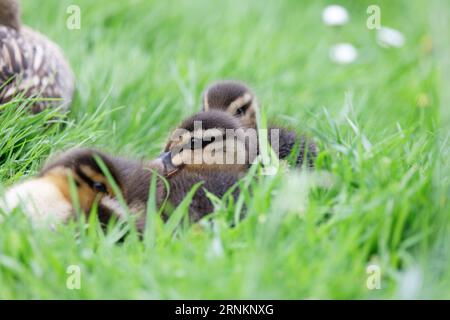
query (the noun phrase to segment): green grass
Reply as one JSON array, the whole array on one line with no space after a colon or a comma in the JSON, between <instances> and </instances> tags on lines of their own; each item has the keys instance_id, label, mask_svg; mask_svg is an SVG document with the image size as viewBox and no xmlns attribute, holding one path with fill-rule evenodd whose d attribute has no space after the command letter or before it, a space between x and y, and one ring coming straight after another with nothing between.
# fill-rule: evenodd
<instances>
[{"instance_id":1,"label":"green grass","mask_svg":"<svg viewBox=\"0 0 450 320\"><path fill-rule=\"evenodd\" d=\"M161 1L37 1L23 0L23 18L26 23L46 34L62 46L74 69L78 86L75 103L67 118L54 125L47 124L54 114L26 115L21 102L0 107L0 180L5 187L36 173L44 160L53 152L75 146L95 146L110 152L136 157L152 158L158 154L168 133L185 117L199 110L201 91L211 81L226 78L242 79L253 87L268 118L315 136L321 152L317 160L317 174L310 176L286 169L275 176L260 176L257 182L249 180L253 187L253 195L243 194L242 199L247 208L247 217L232 228L230 218L240 206L218 202L216 213L200 223L180 228L174 234L157 222L144 242L132 236L119 245L97 230L93 220L89 228L80 229L76 222L53 231L34 228L20 212L10 215L0 224L0 299L155 298L169 299L184 298L338 298L450 298L449 179L450 84L449 43L449 4L445 1L338 1L350 9L350 24L336 30L325 27L321 21L321 10L328 1L229 1L215 2L203 0ZM405 47L385 50L377 45L374 32L366 28L366 7L375 3L381 6L383 25L400 29L406 37ZM328 58L329 47L336 42L352 42L360 51L357 63L345 66L334 65ZM78 3L82 14L82 30L66 30L66 6ZM381 271L381 290L368 290L366 266L377 264ZM81 267L81 290L67 290L67 269L71 264Z\"/></svg>"}]
</instances>

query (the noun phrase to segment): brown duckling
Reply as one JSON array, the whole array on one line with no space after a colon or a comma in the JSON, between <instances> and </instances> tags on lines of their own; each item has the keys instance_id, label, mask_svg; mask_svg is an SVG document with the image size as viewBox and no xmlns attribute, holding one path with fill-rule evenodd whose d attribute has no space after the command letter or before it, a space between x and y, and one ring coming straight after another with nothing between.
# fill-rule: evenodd
<instances>
[{"instance_id":1,"label":"brown duckling","mask_svg":"<svg viewBox=\"0 0 450 320\"><path fill-rule=\"evenodd\" d=\"M236 184L239 179L245 175L249 166L257 156L256 151L249 150L250 140L258 138L247 133L241 126L238 120L225 112L219 111L201 112L183 121L181 125L173 132L160 158L166 163L165 168L171 188L176 191L169 194L169 201L176 206L181 202L186 192L196 183L202 181L203 185L199 188L190 205L190 216L194 221L213 211L213 206L211 202L206 196L205 189L220 198L231 188ZM236 198L239 193L237 187L232 195ZM166 169L169 167L176 169L174 170Z\"/></svg>"},{"instance_id":2,"label":"brown duckling","mask_svg":"<svg viewBox=\"0 0 450 320\"><path fill-rule=\"evenodd\" d=\"M164 148L164 152L170 152L172 157L172 162L178 167L182 166L185 171L189 171L196 170L201 171L222 170L244 172L256 157L256 152L252 152L248 148L248 144L256 143L257 137L251 134L255 132L244 127L240 123L238 119L223 111L214 110L207 112L200 112L183 121L180 126L171 133L169 140Z\"/></svg>"},{"instance_id":3,"label":"brown duckling","mask_svg":"<svg viewBox=\"0 0 450 320\"><path fill-rule=\"evenodd\" d=\"M0 104L10 101L16 96L35 97L40 98L44 100L32 102L31 111L37 113L48 107L60 107L64 112L70 107L75 85L74 77L69 64L64 57L60 48L53 42L41 34L21 24L19 0L0 0ZM51 101L44 101L51 98L59 100Z\"/></svg>"},{"instance_id":4,"label":"brown duckling","mask_svg":"<svg viewBox=\"0 0 450 320\"><path fill-rule=\"evenodd\" d=\"M74 149L63 153L48 162L36 177L16 185L7 190L2 203L0 199L0 205L7 212L20 205L33 220L38 222L48 220L58 222L65 222L76 215L76 210L73 205L77 200L72 198L70 179L70 175L76 187L76 197L82 211L88 215L95 203L99 204L98 210L100 221L107 222L111 213L107 207L103 207L102 201L116 198L111 185L97 162L96 157L102 160L120 189L123 189L124 177L143 167L139 161L133 161L107 155L97 150L89 149Z\"/></svg>"},{"instance_id":5,"label":"brown duckling","mask_svg":"<svg viewBox=\"0 0 450 320\"><path fill-rule=\"evenodd\" d=\"M178 206L195 184L204 183L197 190L190 204L189 211L191 221L196 221L214 210L213 205L206 195L206 190L221 198L247 170L249 158L244 153L243 162L217 163L218 154L222 154L221 159L239 159L238 153L246 152L244 138L240 134L225 136L225 129L239 129L239 122L225 112L203 112L184 121L174 134L164 153L157 159L147 162L135 161L108 155L96 150L88 149L77 149L68 151L50 161L41 171L37 177L14 186L8 190L0 204L7 212L20 205L35 221L47 220L64 222L75 216L77 212L73 204L78 202L72 196L70 178L72 176L80 209L86 214L90 213L93 206L97 203L100 222L107 223L111 217L124 218L127 212L120 204L112 186L97 162L97 158L102 160L121 192L130 212L137 215L138 230L142 230L145 225L145 212L153 174L158 174L156 196L157 207L164 206L166 201L173 207ZM195 125L196 121L201 121L203 127L199 130ZM169 186L168 190L161 176L166 177ZM199 163L194 158L202 152ZM170 213L166 210L163 218L167 218ZM233 195L237 196L238 192L237 187Z\"/></svg>"},{"instance_id":6,"label":"brown duckling","mask_svg":"<svg viewBox=\"0 0 450 320\"><path fill-rule=\"evenodd\" d=\"M225 111L239 119L243 127L253 128L257 128L256 114L258 107L258 103L256 98L252 91L245 83L231 80L219 81L213 84L206 89L203 94L202 105L202 110L206 111L217 110ZM279 159L286 159L290 156L294 149L298 149L296 159L296 166L301 167L304 161L305 152L307 152L308 166L310 168L314 167L314 162L317 155L317 147L313 141L307 141L305 136L299 136L295 131L277 126L269 126L269 143L272 139L277 141L274 129L278 130L278 147L273 149L278 152Z\"/></svg>"},{"instance_id":7,"label":"brown duckling","mask_svg":"<svg viewBox=\"0 0 450 320\"><path fill-rule=\"evenodd\" d=\"M242 82L230 80L223 81L219 81L211 85L204 91L202 101L202 110L204 111L219 110L228 112L240 120L241 124L246 127L256 127L256 112L258 108L258 104L255 96L248 86Z\"/></svg>"}]
</instances>

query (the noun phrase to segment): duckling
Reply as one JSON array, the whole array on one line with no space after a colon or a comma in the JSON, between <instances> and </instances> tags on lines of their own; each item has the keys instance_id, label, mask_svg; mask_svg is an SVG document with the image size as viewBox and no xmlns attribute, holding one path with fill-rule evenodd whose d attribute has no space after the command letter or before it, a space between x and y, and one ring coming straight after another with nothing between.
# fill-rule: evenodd
<instances>
[{"instance_id":1,"label":"duckling","mask_svg":"<svg viewBox=\"0 0 450 320\"><path fill-rule=\"evenodd\" d=\"M48 107L60 107L64 112L70 107L75 85L74 75L60 48L53 42L41 34L21 24L19 0L0 0L0 104L10 101L17 96L34 97L43 98L43 100L32 102L31 113L37 113ZM56 98L58 101L45 101L46 98Z\"/></svg>"},{"instance_id":2,"label":"duckling","mask_svg":"<svg viewBox=\"0 0 450 320\"><path fill-rule=\"evenodd\" d=\"M247 154L243 134L226 135L226 129L234 130L239 128L239 122L225 112L204 112L187 119L174 133L173 137L178 139L171 140L164 153L159 157L151 161L140 161L111 156L94 149L77 149L68 151L50 161L40 172L38 176L8 189L0 205L6 213L21 205L34 221L49 220L59 222L65 222L76 216L77 211L74 206L77 201L82 212L88 215L96 204L100 222L105 225L112 218L124 218L127 213L121 206L111 184L97 162L97 158L102 160L122 194L130 212L136 215L137 230L142 231L145 225L145 213L153 174L157 174L156 204L158 208L168 203L173 207L177 207L196 183L203 183L194 195L189 208L189 216L193 222L212 212L215 208L206 195L207 191L221 198L244 175L248 165L249 158ZM71 191L71 175L76 189L76 199ZM196 128L196 121L202 121L202 128ZM165 209L163 218L167 219L170 213ZM221 159L233 159L228 163L221 163ZM245 152L240 163L238 153ZM238 193L237 187L232 194L236 197ZM164 179L168 182L169 187L167 190ZM197 163L195 157L201 155Z\"/></svg>"},{"instance_id":3,"label":"duckling","mask_svg":"<svg viewBox=\"0 0 450 320\"><path fill-rule=\"evenodd\" d=\"M237 119L225 112L213 110L209 112L200 112L183 121L179 127L171 133L171 137L160 157L164 163L171 189L175 191L169 194L169 201L176 206L181 202L187 192L192 186L200 181L204 184L199 188L190 205L190 217L194 222L214 210L213 205L206 195L206 190L220 198L244 176L257 155L256 150L248 149L253 140L257 139L256 135L252 136L252 132L243 128ZM237 197L240 189L236 188L233 193L233 197Z\"/></svg>"},{"instance_id":4,"label":"duckling","mask_svg":"<svg viewBox=\"0 0 450 320\"><path fill-rule=\"evenodd\" d=\"M182 166L185 171L224 170L230 171L245 172L257 155L256 150L249 149L250 145L256 145L257 139L256 133L252 130L249 130L241 125L238 119L223 111L214 110L207 112L200 112L183 121L179 127L171 133L170 138L164 149L164 153L170 151L174 165L178 167Z\"/></svg>"},{"instance_id":5,"label":"duckling","mask_svg":"<svg viewBox=\"0 0 450 320\"><path fill-rule=\"evenodd\" d=\"M219 81L210 86L204 91L202 101L202 111L218 110L225 111L232 115L240 120L242 126L249 128L257 128L256 113L258 109L258 103L256 98L251 89L245 83L231 80ZM275 149L278 153L279 159L287 159L291 154L295 148L298 148L298 153L296 157L296 166L301 167L304 162L305 151L307 153L308 167L313 169L315 159L317 155L317 147L313 141L307 142L305 136L298 137L295 131L275 126L269 126L269 142L276 139L276 134L274 130L278 130L278 145Z\"/></svg>"},{"instance_id":6,"label":"duckling","mask_svg":"<svg viewBox=\"0 0 450 320\"><path fill-rule=\"evenodd\" d=\"M202 101L202 107L203 111L208 111L216 109L227 112L238 118L243 126L252 128L256 127L256 112L258 109L258 104L255 96L248 86L242 82L230 80L226 80L224 81L219 81L211 85L204 91Z\"/></svg>"},{"instance_id":7,"label":"duckling","mask_svg":"<svg viewBox=\"0 0 450 320\"><path fill-rule=\"evenodd\" d=\"M139 162L109 156L97 150L89 149L73 149L53 158L43 167L38 176L16 185L7 190L2 203L0 199L0 206L7 212L21 205L25 212L30 215L31 219L36 222L46 221L57 222L65 222L76 215L76 210L73 205L75 201L71 192L70 175L76 187L76 197L82 212L88 214L95 203L100 204L98 208L100 222L109 221L110 213L105 206L100 205L102 200L108 198L116 198L113 189L97 162L96 156L104 162L113 178L121 189L122 187L122 176L140 168Z\"/></svg>"}]
</instances>

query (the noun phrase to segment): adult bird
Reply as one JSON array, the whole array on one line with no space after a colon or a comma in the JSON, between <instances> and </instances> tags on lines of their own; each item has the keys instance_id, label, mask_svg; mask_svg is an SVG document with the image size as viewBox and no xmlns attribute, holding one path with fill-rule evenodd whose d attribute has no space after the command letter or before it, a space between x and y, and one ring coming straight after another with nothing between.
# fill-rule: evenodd
<instances>
[{"instance_id":1,"label":"adult bird","mask_svg":"<svg viewBox=\"0 0 450 320\"><path fill-rule=\"evenodd\" d=\"M31 113L37 113L49 107L59 107L63 111L67 111L71 103L75 86L75 79L69 64L58 45L40 33L22 24L20 17L20 5L18 0L0 0L0 104L8 102L17 97L35 98L31 103Z\"/></svg>"}]
</instances>

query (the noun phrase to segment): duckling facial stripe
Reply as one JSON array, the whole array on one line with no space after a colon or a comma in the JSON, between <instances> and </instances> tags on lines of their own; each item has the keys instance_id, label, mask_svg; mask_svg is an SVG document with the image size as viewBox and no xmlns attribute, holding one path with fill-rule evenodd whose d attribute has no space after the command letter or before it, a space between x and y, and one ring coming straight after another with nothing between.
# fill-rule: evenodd
<instances>
[{"instance_id":1,"label":"duckling facial stripe","mask_svg":"<svg viewBox=\"0 0 450 320\"><path fill-rule=\"evenodd\" d=\"M90 178L78 167L75 170L76 173L78 177L79 177L88 185L92 188L93 188L95 182Z\"/></svg>"},{"instance_id":2,"label":"duckling facial stripe","mask_svg":"<svg viewBox=\"0 0 450 320\"><path fill-rule=\"evenodd\" d=\"M210 109L209 105L208 96L206 93L204 96L203 107L204 111L208 111Z\"/></svg>"},{"instance_id":3,"label":"duckling facial stripe","mask_svg":"<svg viewBox=\"0 0 450 320\"><path fill-rule=\"evenodd\" d=\"M248 104L248 105L247 109L249 107L252 99L252 96L248 93L247 92L244 96L240 97L231 103L229 107L228 108L228 112L232 114L235 114L238 109Z\"/></svg>"}]
</instances>

